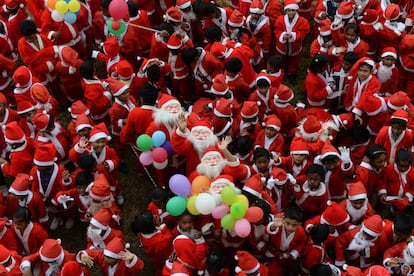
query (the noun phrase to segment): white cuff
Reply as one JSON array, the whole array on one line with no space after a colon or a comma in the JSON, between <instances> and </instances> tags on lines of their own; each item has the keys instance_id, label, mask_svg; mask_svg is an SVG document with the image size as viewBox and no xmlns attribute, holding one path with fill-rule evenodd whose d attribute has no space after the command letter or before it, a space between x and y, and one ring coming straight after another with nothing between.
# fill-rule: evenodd
<instances>
[{"instance_id":1,"label":"white cuff","mask_svg":"<svg viewBox=\"0 0 414 276\"><path fill-rule=\"evenodd\" d=\"M279 227L275 228L277 229L273 231L272 232L271 227L273 223L272 221L271 223L269 223L266 227L268 233L272 235L276 234L277 232L278 234Z\"/></svg>"},{"instance_id":2,"label":"white cuff","mask_svg":"<svg viewBox=\"0 0 414 276\"><path fill-rule=\"evenodd\" d=\"M112 94L110 92L106 91L103 92L104 96L106 96L111 102L112 98Z\"/></svg>"},{"instance_id":3,"label":"white cuff","mask_svg":"<svg viewBox=\"0 0 414 276\"><path fill-rule=\"evenodd\" d=\"M112 160L106 160L104 161L108 164L109 168L109 170L111 173L114 169L114 164Z\"/></svg>"},{"instance_id":4,"label":"white cuff","mask_svg":"<svg viewBox=\"0 0 414 276\"><path fill-rule=\"evenodd\" d=\"M53 31L50 31L47 36L48 39L51 40L52 40L52 36L57 32Z\"/></svg>"},{"instance_id":5,"label":"white cuff","mask_svg":"<svg viewBox=\"0 0 414 276\"><path fill-rule=\"evenodd\" d=\"M92 58L96 59L98 55L100 52L95 50L93 50L91 56Z\"/></svg>"},{"instance_id":6,"label":"white cuff","mask_svg":"<svg viewBox=\"0 0 414 276\"><path fill-rule=\"evenodd\" d=\"M356 114L357 115L362 116L362 111L359 109L355 107L352 109L352 113Z\"/></svg>"},{"instance_id":7,"label":"white cuff","mask_svg":"<svg viewBox=\"0 0 414 276\"><path fill-rule=\"evenodd\" d=\"M293 258L295 260L298 258L300 254L299 253L297 250L292 250L290 253L290 254Z\"/></svg>"},{"instance_id":8,"label":"white cuff","mask_svg":"<svg viewBox=\"0 0 414 276\"><path fill-rule=\"evenodd\" d=\"M28 261L27 260L23 261L20 265L20 269L23 273L24 269L25 268L27 267L31 268L31 263Z\"/></svg>"},{"instance_id":9,"label":"white cuff","mask_svg":"<svg viewBox=\"0 0 414 276\"><path fill-rule=\"evenodd\" d=\"M282 32L282 33L279 37L279 42L285 44L286 42L283 38L286 33L287 35L287 32Z\"/></svg>"},{"instance_id":10,"label":"white cuff","mask_svg":"<svg viewBox=\"0 0 414 276\"><path fill-rule=\"evenodd\" d=\"M187 127L183 133L178 127L176 130L177 135L181 136L179 137L187 138L190 134L190 132L188 128Z\"/></svg>"},{"instance_id":11,"label":"white cuff","mask_svg":"<svg viewBox=\"0 0 414 276\"><path fill-rule=\"evenodd\" d=\"M81 259L81 255L83 254L88 255L86 251L84 250L80 251L76 254L76 261L81 264L83 263Z\"/></svg>"},{"instance_id":12,"label":"white cuff","mask_svg":"<svg viewBox=\"0 0 414 276\"><path fill-rule=\"evenodd\" d=\"M386 189L381 189L378 191L378 195L387 194L387 193Z\"/></svg>"},{"instance_id":13,"label":"white cuff","mask_svg":"<svg viewBox=\"0 0 414 276\"><path fill-rule=\"evenodd\" d=\"M79 143L75 144L74 148L77 153L82 154L86 151L86 148L82 149L79 145Z\"/></svg>"},{"instance_id":14,"label":"white cuff","mask_svg":"<svg viewBox=\"0 0 414 276\"><path fill-rule=\"evenodd\" d=\"M240 165L240 161L239 158L236 158L236 161L231 162L227 161L227 165L229 165L231 167L236 167Z\"/></svg>"},{"instance_id":15,"label":"white cuff","mask_svg":"<svg viewBox=\"0 0 414 276\"><path fill-rule=\"evenodd\" d=\"M293 36L289 39L289 42L295 42L297 37L296 32L293 32L289 33Z\"/></svg>"},{"instance_id":16,"label":"white cuff","mask_svg":"<svg viewBox=\"0 0 414 276\"><path fill-rule=\"evenodd\" d=\"M138 257L134 254L134 256L132 260L130 261L126 261L125 263L126 267L130 268L134 266L137 262L138 261Z\"/></svg>"},{"instance_id":17,"label":"white cuff","mask_svg":"<svg viewBox=\"0 0 414 276\"><path fill-rule=\"evenodd\" d=\"M123 119L118 119L117 124L119 128L122 128L123 126Z\"/></svg>"}]
</instances>

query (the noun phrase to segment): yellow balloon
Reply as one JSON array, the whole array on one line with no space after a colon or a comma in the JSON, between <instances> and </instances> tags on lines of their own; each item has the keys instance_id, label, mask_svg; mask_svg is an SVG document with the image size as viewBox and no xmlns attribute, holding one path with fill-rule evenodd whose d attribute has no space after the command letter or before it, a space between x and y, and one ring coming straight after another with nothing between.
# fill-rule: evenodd
<instances>
[{"instance_id":1,"label":"yellow balloon","mask_svg":"<svg viewBox=\"0 0 414 276\"><path fill-rule=\"evenodd\" d=\"M237 195L235 201L236 202L238 202L242 204L246 210L249 208L249 202L246 196L244 195Z\"/></svg>"},{"instance_id":2,"label":"yellow balloon","mask_svg":"<svg viewBox=\"0 0 414 276\"><path fill-rule=\"evenodd\" d=\"M76 0L72 0L70 1L69 1L68 5L68 9L70 12L74 12L75 13L79 11L80 9L80 3Z\"/></svg>"},{"instance_id":3,"label":"yellow balloon","mask_svg":"<svg viewBox=\"0 0 414 276\"><path fill-rule=\"evenodd\" d=\"M56 3L55 8L55 10L60 13L62 14L66 13L68 9L68 5L65 1L61 0L60 0Z\"/></svg>"},{"instance_id":4,"label":"yellow balloon","mask_svg":"<svg viewBox=\"0 0 414 276\"><path fill-rule=\"evenodd\" d=\"M199 215L200 213L196 208L196 203L197 195L194 195L190 197L187 202L187 210L191 213L189 214L195 215Z\"/></svg>"}]
</instances>

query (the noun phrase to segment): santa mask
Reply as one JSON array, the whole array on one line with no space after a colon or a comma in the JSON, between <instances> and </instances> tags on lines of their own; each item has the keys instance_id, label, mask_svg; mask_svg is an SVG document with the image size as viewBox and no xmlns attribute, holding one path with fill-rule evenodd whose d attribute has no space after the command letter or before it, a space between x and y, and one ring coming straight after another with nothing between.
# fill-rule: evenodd
<instances>
[{"instance_id":1,"label":"santa mask","mask_svg":"<svg viewBox=\"0 0 414 276\"><path fill-rule=\"evenodd\" d=\"M358 209L354 208L354 207L349 199L347 200L346 201L346 210L350 216L351 218L352 223L355 223L359 221L365 214L368 208L368 203L366 199L365 201L361 208Z\"/></svg>"},{"instance_id":2,"label":"santa mask","mask_svg":"<svg viewBox=\"0 0 414 276\"><path fill-rule=\"evenodd\" d=\"M204 175L211 179L212 179L220 175L223 171L226 162L222 156L218 153L209 153L205 155L204 155L202 159L200 164L198 165L196 169L199 174Z\"/></svg>"},{"instance_id":3,"label":"santa mask","mask_svg":"<svg viewBox=\"0 0 414 276\"><path fill-rule=\"evenodd\" d=\"M163 106L154 113L154 121L158 124L176 125L177 119L179 114L180 115L183 111L182 112L182 107L178 102L174 102Z\"/></svg>"},{"instance_id":4,"label":"santa mask","mask_svg":"<svg viewBox=\"0 0 414 276\"><path fill-rule=\"evenodd\" d=\"M102 239L101 235L102 231L102 229L96 228L90 227L92 226L88 226L87 231L87 236L92 240L97 240Z\"/></svg>"}]
</instances>

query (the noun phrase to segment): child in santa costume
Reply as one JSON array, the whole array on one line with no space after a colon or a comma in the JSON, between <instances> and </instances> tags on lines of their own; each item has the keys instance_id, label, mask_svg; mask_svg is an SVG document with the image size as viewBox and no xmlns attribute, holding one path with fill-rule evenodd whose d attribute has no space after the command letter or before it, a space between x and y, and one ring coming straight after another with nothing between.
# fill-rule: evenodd
<instances>
[{"instance_id":1,"label":"child in santa costume","mask_svg":"<svg viewBox=\"0 0 414 276\"><path fill-rule=\"evenodd\" d=\"M49 218L42 195L37 192L30 191L31 179L29 175L25 174L19 173L14 180L11 185L9 189L9 194L6 199L6 206L5 215L10 219L13 215L13 214L18 207L27 207L30 211L32 217L32 221L37 223L44 224L49 220Z\"/></svg>"},{"instance_id":2,"label":"child in santa costume","mask_svg":"<svg viewBox=\"0 0 414 276\"><path fill-rule=\"evenodd\" d=\"M400 8L398 4L389 4L386 8L383 14L385 21L383 25L383 29L379 33L381 38L379 42L382 48L388 47L392 47L397 48L401 40L406 34L405 28L406 28L405 24L399 21L400 16L401 12Z\"/></svg>"},{"instance_id":3,"label":"child in santa costume","mask_svg":"<svg viewBox=\"0 0 414 276\"><path fill-rule=\"evenodd\" d=\"M76 133L75 134L72 138L71 140L73 145L78 143L81 137L85 137L89 140L90 133L93 127L93 124L91 119L84 113L83 113L78 116L76 120L75 129Z\"/></svg>"},{"instance_id":4,"label":"child in santa costume","mask_svg":"<svg viewBox=\"0 0 414 276\"><path fill-rule=\"evenodd\" d=\"M22 275L20 269L20 265L22 261L22 257L19 255L13 250L6 247L2 245L0 245L0 262L1 262L4 269L4 275L16 276L21 275Z\"/></svg>"},{"instance_id":5,"label":"child in santa costume","mask_svg":"<svg viewBox=\"0 0 414 276\"><path fill-rule=\"evenodd\" d=\"M413 219L409 213L410 212L399 212L395 217L394 221L389 220L385 218L383 225L383 234L388 241L390 246L397 244L401 242L407 242L411 241L413 226Z\"/></svg>"},{"instance_id":6,"label":"child in santa costume","mask_svg":"<svg viewBox=\"0 0 414 276\"><path fill-rule=\"evenodd\" d=\"M213 96L213 98L212 102L208 106L214 109L217 105L220 100L223 99L228 101L232 104L230 106L231 108L231 112L234 114L239 114L240 112L240 105L236 98L233 95L233 91L229 90L229 87L226 81L226 76L223 74L218 74L214 77L213 82L211 88L209 91Z\"/></svg>"},{"instance_id":7,"label":"child in santa costume","mask_svg":"<svg viewBox=\"0 0 414 276\"><path fill-rule=\"evenodd\" d=\"M227 23L233 11L233 9L229 7L227 7L223 8L214 3L205 3L204 5L199 8L202 8L201 13L206 16L205 20L204 29L203 27L204 30L213 25L217 26L222 30L223 36L228 36Z\"/></svg>"},{"instance_id":8,"label":"child in santa costume","mask_svg":"<svg viewBox=\"0 0 414 276\"><path fill-rule=\"evenodd\" d=\"M121 59L119 54L120 50L120 46L116 36L112 36L106 40L105 41L102 46L103 52L104 53L97 51L96 50L92 51L92 56L90 57L97 59L106 63L106 70L108 75L111 76L112 74L115 70L117 64Z\"/></svg>"},{"instance_id":9,"label":"child in santa costume","mask_svg":"<svg viewBox=\"0 0 414 276\"><path fill-rule=\"evenodd\" d=\"M414 267L414 241L409 242L402 242L395 245L387 249L384 253L383 261L383 265L389 272L393 274L399 271L407 275L413 271Z\"/></svg>"},{"instance_id":10,"label":"child in santa costume","mask_svg":"<svg viewBox=\"0 0 414 276\"><path fill-rule=\"evenodd\" d=\"M47 238L48 234L40 224L31 221L31 218L29 209L25 207L19 207L14 213L12 218L13 224L12 222L11 230L14 234L17 240L19 248L18 253L23 256L26 256L31 254L35 254L39 249Z\"/></svg>"},{"instance_id":11,"label":"child in santa costume","mask_svg":"<svg viewBox=\"0 0 414 276\"><path fill-rule=\"evenodd\" d=\"M17 252L19 249L17 239L14 233L11 228L11 224L10 220L2 219L0 221L0 244L9 249Z\"/></svg>"},{"instance_id":12,"label":"child in santa costume","mask_svg":"<svg viewBox=\"0 0 414 276\"><path fill-rule=\"evenodd\" d=\"M254 275L267 276L269 272L269 270L265 265L260 263L257 259L248 252L239 250L234 257L238 264L235 269L236 275Z\"/></svg>"},{"instance_id":13,"label":"child in santa costume","mask_svg":"<svg viewBox=\"0 0 414 276\"><path fill-rule=\"evenodd\" d=\"M161 188L156 187L158 188L155 188L151 195L151 202L148 204L147 208L153 215L156 220L160 219L160 223L162 223L166 225L168 229L173 229L177 224L177 219L169 214L166 209L166 202L167 204L169 198L169 194L168 190Z\"/></svg>"},{"instance_id":14,"label":"child in santa costume","mask_svg":"<svg viewBox=\"0 0 414 276\"><path fill-rule=\"evenodd\" d=\"M284 65L283 58L277 55L273 55L268 58L265 69L264 69L260 72L265 73L266 73L268 77L271 81L271 86L274 87L279 87L279 85L283 82L284 76Z\"/></svg>"},{"instance_id":15,"label":"child in santa costume","mask_svg":"<svg viewBox=\"0 0 414 276\"><path fill-rule=\"evenodd\" d=\"M316 38L311 44L310 49L310 54L312 58L317 54L321 54L328 55L331 63L332 64L336 57L332 55L332 52L335 47L333 43L333 41L330 27L331 21L327 19L325 19L320 22L320 27L318 27L319 34Z\"/></svg>"},{"instance_id":16,"label":"child in santa costume","mask_svg":"<svg viewBox=\"0 0 414 276\"><path fill-rule=\"evenodd\" d=\"M9 103L14 106L16 105L16 101L14 97L12 84L13 76L14 71L15 72L16 68L16 64L14 60L6 57L2 54L0 52L0 62L1 60L0 71L2 73L0 77L0 90L1 88L3 94L6 96Z\"/></svg>"},{"instance_id":17,"label":"child in santa costume","mask_svg":"<svg viewBox=\"0 0 414 276\"><path fill-rule=\"evenodd\" d=\"M36 108L40 110L40 111L44 111L53 116L54 117L56 117L58 112L59 106L60 108L59 104L55 98L49 94L49 92L45 86L39 83L34 83L30 89L30 93L33 100L36 105Z\"/></svg>"},{"instance_id":18,"label":"child in santa costume","mask_svg":"<svg viewBox=\"0 0 414 276\"><path fill-rule=\"evenodd\" d=\"M165 224L159 224L160 220L155 217L150 211L146 210L141 212L136 216L134 221L132 222L132 226L134 234L137 235L141 243L145 250L145 253L150 257L153 262L156 271L155 274L157 276L161 275L165 262L169 257L173 250L172 243L173 238L170 231Z\"/></svg>"},{"instance_id":19,"label":"child in santa costume","mask_svg":"<svg viewBox=\"0 0 414 276\"><path fill-rule=\"evenodd\" d=\"M24 101L18 103L17 110L17 112L21 119L18 122L19 127L21 128L26 136L30 141L32 143L36 135L36 130L34 125L32 122L34 115L38 112L34 105L31 101L24 100Z\"/></svg>"},{"instance_id":20,"label":"child in santa costume","mask_svg":"<svg viewBox=\"0 0 414 276\"><path fill-rule=\"evenodd\" d=\"M257 102L259 110L259 119L262 120L270 113L271 104L275 94L276 88L271 87L271 82L268 76L264 73L260 73L256 78L256 91L250 94L247 101Z\"/></svg>"},{"instance_id":21,"label":"child in santa costume","mask_svg":"<svg viewBox=\"0 0 414 276\"><path fill-rule=\"evenodd\" d=\"M283 57L286 65L287 63L287 74L290 82L293 83L298 70L302 48L303 41L310 31L310 27L309 22L298 14L299 7L296 1L289 1L285 1L284 10L286 14L277 18L274 24L274 31L276 39L276 50L278 55Z\"/></svg>"},{"instance_id":22,"label":"child in santa costume","mask_svg":"<svg viewBox=\"0 0 414 276\"><path fill-rule=\"evenodd\" d=\"M70 139L73 141L74 137L78 136L77 135L76 126L76 121L78 116L83 113L87 116L89 116L90 112L90 111L82 101L78 100L78 101L73 102L71 106L68 109L68 111L72 120L69 121L67 127L67 131Z\"/></svg>"},{"instance_id":23,"label":"child in santa costume","mask_svg":"<svg viewBox=\"0 0 414 276\"><path fill-rule=\"evenodd\" d=\"M270 178L266 182L266 190L271 196L273 200L276 203L278 211L282 211L287 208L291 200L292 193L289 189L290 183L296 181L292 175L288 175L285 170L280 168L274 167L271 172Z\"/></svg>"},{"instance_id":24,"label":"child in santa costume","mask_svg":"<svg viewBox=\"0 0 414 276\"><path fill-rule=\"evenodd\" d=\"M377 72L376 70L376 75L378 80L381 85L381 89L379 93L382 96L389 96L393 94L397 91L397 87L399 76L398 70L395 64L398 57L396 49L392 47L387 47L382 50L381 56L381 60L376 66Z\"/></svg>"},{"instance_id":25,"label":"child in santa costume","mask_svg":"<svg viewBox=\"0 0 414 276\"><path fill-rule=\"evenodd\" d=\"M367 9L363 14L360 26L360 33L359 31L360 36L363 41L369 41L369 49L367 55L372 58L374 58L381 46L380 41L381 43L382 37L380 36L380 32L383 28L383 24L379 22L379 11L372 9Z\"/></svg>"},{"instance_id":26,"label":"child in santa costume","mask_svg":"<svg viewBox=\"0 0 414 276\"><path fill-rule=\"evenodd\" d=\"M307 168L314 163L308 160L309 156L309 151L307 143L302 140L297 140L292 142L290 146L290 155L285 157L286 156L274 156L275 166L281 167L285 169L287 173L291 174L294 178L302 177L306 174Z\"/></svg>"},{"instance_id":27,"label":"child in santa costume","mask_svg":"<svg viewBox=\"0 0 414 276\"><path fill-rule=\"evenodd\" d=\"M249 200L249 202L254 202L257 200L262 200L269 204L270 208L270 212L275 215L278 211L277 206L275 202L266 190L264 184L266 183L266 179L264 178L263 174L259 173L256 173L248 179L242 188L242 191L244 195L246 195Z\"/></svg>"},{"instance_id":28,"label":"child in santa costume","mask_svg":"<svg viewBox=\"0 0 414 276\"><path fill-rule=\"evenodd\" d=\"M224 71L225 79L230 91L232 91L234 96L238 103L241 103L245 101L250 93L250 88L244 75L241 71L243 69L244 65L241 60L237 57L233 57L228 59L224 64Z\"/></svg>"},{"instance_id":29,"label":"child in santa costume","mask_svg":"<svg viewBox=\"0 0 414 276\"><path fill-rule=\"evenodd\" d=\"M167 45L167 43L170 37L174 32L174 28L171 24L163 23L159 26L159 28L160 32L155 32L152 37L151 42L150 53L149 58L151 59L156 58L166 62L168 61L169 51Z\"/></svg>"},{"instance_id":30,"label":"child in santa costume","mask_svg":"<svg viewBox=\"0 0 414 276\"><path fill-rule=\"evenodd\" d=\"M327 263L329 259L327 254L325 242L329 235L329 226L325 224L317 224L313 226L310 232L310 238L308 237L306 244L303 250L303 255L301 259L300 266L301 270L303 271L305 275L309 275L309 272L312 266L322 263Z\"/></svg>"},{"instance_id":31,"label":"child in santa costume","mask_svg":"<svg viewBox=\"0 0 414 276\"><path fill-rule=\"evenodd\" d=\"M408 120L408 115L407 111L401 110L396 110L391 117L390 126L383 126L379 132L375 140L375 143L381 145L386 149L387 153L387 163L391 164L394 163L395 158L400 149L405 149L411 152L413 139L412 138L411 131L406 129Z\"/></svg>"},{"instance_id":32,"label":"child in santa costume","mask_svg":"<svg viewBox=\"0 0 414 276\"><path fill-rule=\"evenodd\" d=\"M15 110L9 107L9 105L8 101L6 97L3 93L0 93L0 124L1 128L0 131L3 135L1 135L0 142L0 146L1 156L5 156L7 150L7 145L5 141L4 141L3 125L5 125L13 121L15 121L19 122L21 118L20 117Z\"/></svg>"},{"instance_id":33,"label":"child in santa costume","mask_svg":"<svg viewBox=\"0 0 414 276\"><path fill-rule=\"evenodd\" d=\"M400 75L398 83L398 89L406 91L410 98L414 97L413 96L413 92L414 83L413 79L414 75L413 73L414 67L414 63L412 59L412 50L414 47L414 34L407 34L401 41L399 47L399 59L400 63L399 70L399 75Z\"/></svg>"},{"instance_id":34,"label":"child in santa costume","mask_svg":"<svg viewBox=\"0 0 414 276\"><path fill-rule=\"evenodd\" d=\"M246 137L253 144L256 138L256 134L261 130L261 124L259 120L258 113L259 115L258 103L253 101L244 101L240 112L241 118L240 124L238 129L238 133L236 136Z\"/></svg>"},{"instance_id":35,"label":"child in santa costume","mask_svg":"<svg viewBox=\"0 0 414 276\"><path fill-rule=\"evenodd\" d=\"M350 184L348 188L347 195L347 199L345 199L339 203L339 206L347 212L350 218L349 223L349 230L361 224L363 220L374 214L371 204L368 200L367 193L363 183L361 181L357 181Z\"/></svg>"},{"instance_id":36,"label":"child in santa costume","mask_svg":"<svg viewBox=\"0 0 414 276\"><path fill-rule=\"evenodd\" d=\"M264 125L264 129L257 134L256 139L254 144L254 148L259 147L267 149L272 155L278 153L282 152L283 150L284 139L280 132L282 125L281 120L275 115L269 115L265 120Z\"/></svg>"},{"instance_id":37,"label":"child in santa costume","mask_svg":"<svg viewBox=\"0 0 414 276\"><path fill-rule=\"evenodd\" d=\"M146 84L152 85L157 88L162 93L172 94L171 93L169 86L167 83L170 78L171 74L171 67L168 63L161 60L157 58L153 58L149 59L139 57L138 59L139 69L135 78L131 82L130 86L132 89L132 91L139 91Z\"/></svg>"},{"instance_id":38,"label":"child in santa costume","mask_svg":"<svg viewBox=\"0 0 414 276\"><path fill-rule=\"evenodd\" d=\"M28 256L24 257L20 266L20 270L25 274L30 273L32 267L36 264L40 264L40 275L52 275L60 273L63 266L66 262L70 261L75 260L75 254L69 252L62 247L60 239L46 239L38 251Z\"/></svg>"},{"instance_id":39,"label":"child in santa costume","mask_svg":"<svg viewBox=\"0 0 414 276\"><path fill-rule=\"evenodd\" d=\"M33 103L35 103L34 102L30 94L30 89L33 84L34 83L38 82L38 78L34 77L31 71L32 70L25 66L20 66L14 71L13 76L13 80L15 84L15 87L13 91L15 100L17 104L25 100L29 101Z\"/></svg>"},{"instance_id":40,"label":"child in santa costume","mask_svg":"<svg viewBox=\"0 0 414 276\"><path fill-rule=\"evenodd\" d=\"M270 222L266 227L266 231L269 235L268 250L265 252L267 257L271 258L271 262L268 266L269 270L276 275L289 271L295 271L299 257L305 244L306 238L305 232L301 224L303 218L301 210L295 207L291 207L286 209L281 217L276 218L274 222Z\"/></svg>"}]
</instances>

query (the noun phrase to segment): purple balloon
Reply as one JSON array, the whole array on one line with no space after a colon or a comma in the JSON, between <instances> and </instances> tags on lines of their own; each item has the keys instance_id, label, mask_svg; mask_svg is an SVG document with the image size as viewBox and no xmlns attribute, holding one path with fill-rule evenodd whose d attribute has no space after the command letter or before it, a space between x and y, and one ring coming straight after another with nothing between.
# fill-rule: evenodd
<instances>
[{"instance_id":1,"label":"purple balloon","mask_svg":"<svg viewBox=\"0 0 414 276\"><path fill-rule=\"evenodd\" d=\"M242 218L237 221L234 228L236 233L239 237L244 238L248 236L250 234L251 230L251 226L250 222L246 219Z\"/></svg>"},{"instance_id":2,"label":"purple balloon","mask_svg":"<svg viewBox=\"0 0 414 276\"><path fill-rule=\"evenodd\" d=\"M150 151L145 151L141 153L139 157L139 160L143 166L147 166L151 165L153 161L152 156L152 152Z\"/></svg>"},{"instance_id":3,"label":"purple balloon","mask_svg":"<svg viewBox=\"0 0 414 276\"><path fill-rule=\"evenodd\" d=\"M175 194L179 196L187 197L191 195L191 185L187 177L181 174L175 174L170 178L169 183L170 190Z\"/></svg>"},{"instance_id":4,"label":"purple balloon","mask_svg":"<svg viewBox=\"0 0 414 276\"><path fill-rule=\"evenodd\" d=\"M170 156L174 153L173 152L172 146L170 141L165 141L163 145L160 147L162 147L167 151L168 155L169 156Z\"/></svg>"},{"instance_id":5,"label":"purple balloon","mask_svg":"<svg viewBox=\"0 0 414 276\"><path fill-rule=\"evenodd\" d=\"M213 218L217 219L221 219L225 215L229 213L230 209L230 207L228 205L224 204L218 206L213 209L212 214Z\"/></svg>"}]
</instances>

